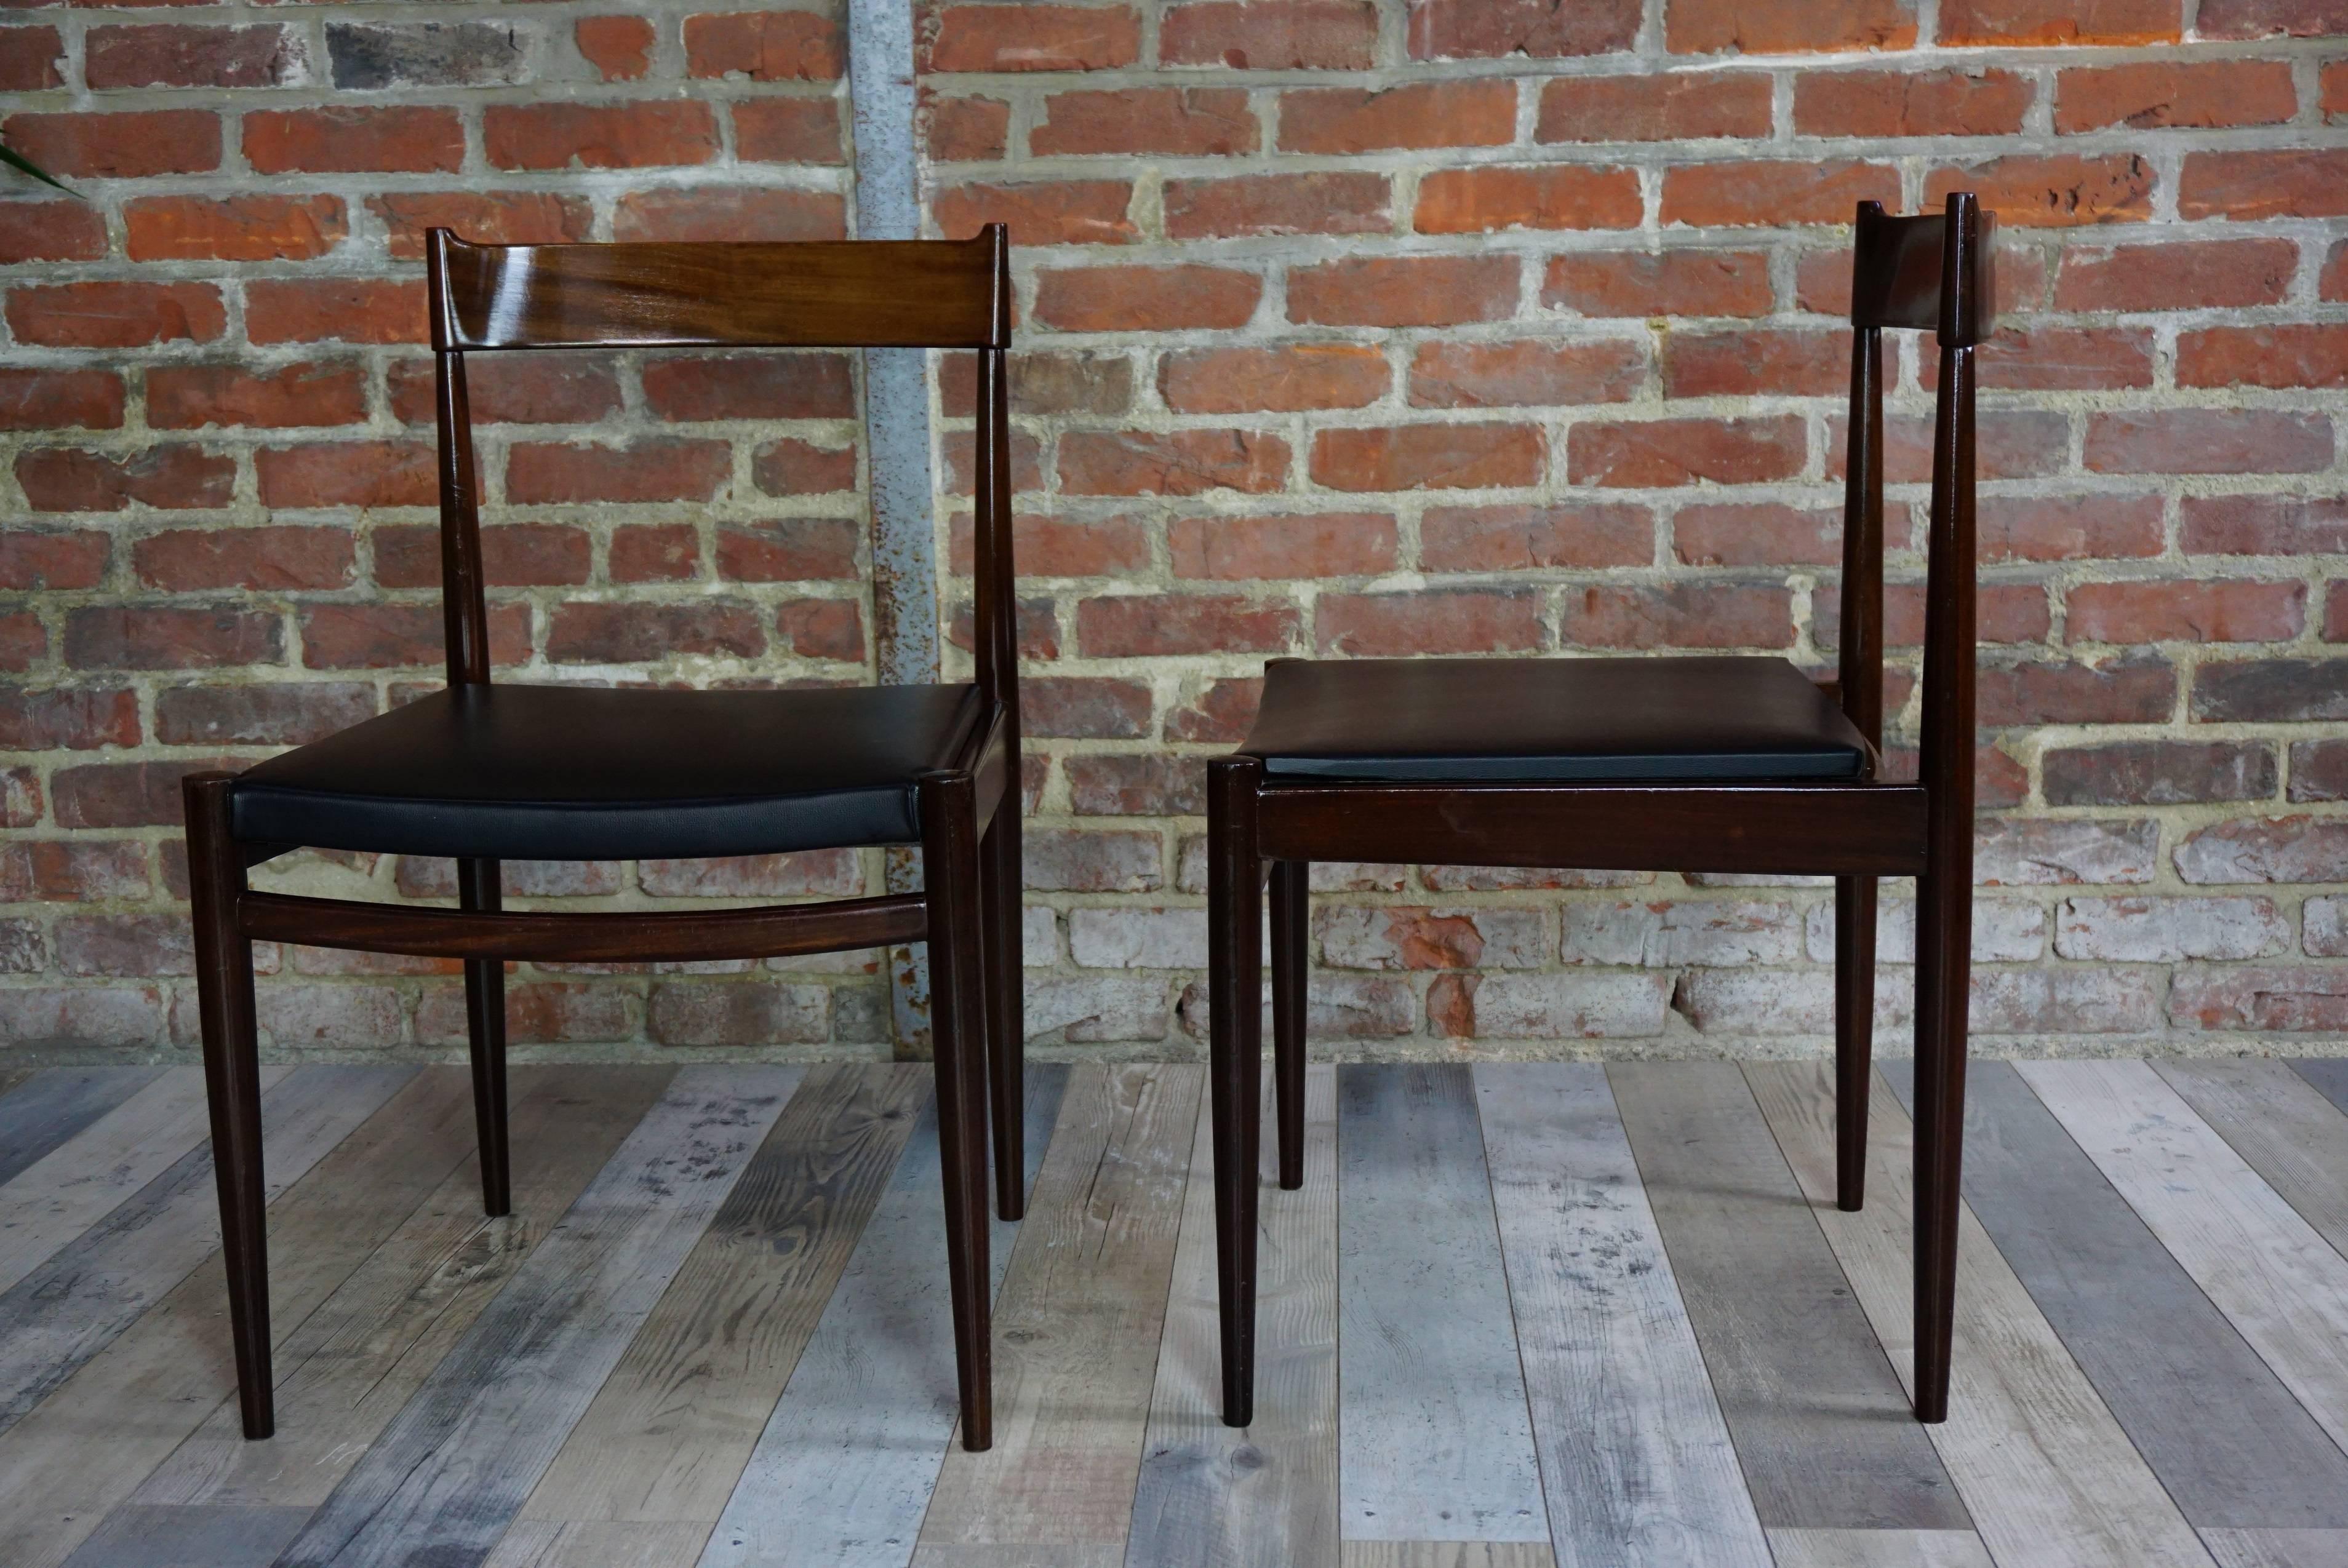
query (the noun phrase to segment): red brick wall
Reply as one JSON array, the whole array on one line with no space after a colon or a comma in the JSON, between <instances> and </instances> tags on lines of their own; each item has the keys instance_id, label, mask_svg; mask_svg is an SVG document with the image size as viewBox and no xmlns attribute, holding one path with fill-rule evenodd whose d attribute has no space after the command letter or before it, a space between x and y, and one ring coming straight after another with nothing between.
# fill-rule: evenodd
<instances>
[{"instance_id":1,"label":"red brick wall","mask_svg":"<svg viewBox=\"0 0 2348 1568\"><path fill-rule=\"evenodd\" d=\"M2010 328L1983 355L1982 798L1976 1027L1991 1050L2318 1048L2348 1034L2348 7L2334 0L1156 0L930 6L921 20L928 213L941 233L1006 218L1018 243L1020 476L1031 766L1030 1018L1038 1040L1141 1053L1198 1049L1202 758L1238 737L1266 653L1769 651L1825 669L1834 648L1847 216L1861 196L1911 209L1964 185L2003 218ZM5 293L0 461L0 1042L147 1048L191 1038L173 780L350 723L437 679L417 230L443 220L481 238L815 236L848 230L845 39L832 13L534 5L15 10L0 36L6 134L87 190L87 205L15 188L0 211ZM490 367L480 376L500 658L532 678L844 678L869 668L854 363L819 354L750 368L618 355ZM1826 1029L1830 912L1818 887L1742 880L1350 866L1318 872L1314 1029L1354 1050L1793 1049ZM856 956L710 975L519 974L516 1036L562 1050L759 1045L885 1050L881 984ZM462 1020L445 972L303 950L267 955L262 1007L273 1048L448 1044ZM855 889L878 868L838 855L766 864L516 867L519 890L655 902ZM1910 723L1929 354L1899 352L1891 708ZM273 885L390 897L448 892L446 867L313 856L258 873ZM941 487L966 486L967 366L939 370ZM1884 1017L1904 1020L1908 968L1886 963ZM1906 907L1891 905L1886 956L1905 958Z\"/></svg>"}]
</instances>

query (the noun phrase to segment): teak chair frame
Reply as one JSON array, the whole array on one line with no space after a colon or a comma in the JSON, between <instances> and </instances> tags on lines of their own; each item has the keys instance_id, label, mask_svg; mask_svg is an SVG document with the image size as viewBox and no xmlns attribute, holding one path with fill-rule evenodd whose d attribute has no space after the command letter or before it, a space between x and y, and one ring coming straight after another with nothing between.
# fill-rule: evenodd
<instances>
[{"instance_id":1,"label":"teak chair frame","mask_svg":"<svg viewBox=\"0 0 2348 1568\"><path fill-rule=\"evenodd\" d=\"M1882 331L1934 330L1941 348L1931 495L1919 781L1501 784L1303 781L1268 778L1259 757L1235 754L1209 763L1211 1090L1224 1422L1243 1427L1252 1419L1261 1093L1263 888L1269 876L1279 1183L1288 1190L1303 1184L1308 869L1313 860L1818 875L1836 877L1838 1202L1844 1210L1861 1206L1871 1049L1877 877L1918 876L1914 1297L1916 1416L1927 1423L1946 1419L1954 1287L1971 938L1975 655L1974 350L1993 324L1989 224L1972 194L1956 193L1941 213L1893 219L1869 200L1856 214L1853 360L1838 680L1825 683L1874 752L1881 737L1883 500Z\"/></svg>"},{"instance_id":2,"label":"teak chair frame","mask_svg":"<svg viewBox=\"0 0 2348 1568\"><path fill-rule=\"evenodd\" d=\"M703 912L540 913L502 910L499 860L458 860L458 908L341 901L252 891L246 868L300 846L238 841L231 815L236 774L201 772L182 781L201 1020L243 1431L253 1440L273 1432L252 945L260 939L463 960L484 1208L492 1216L509 1213L503 962L510 960L645 962L788 956L927 942L951 1287L964 1447L987 1449L992 1431L986 1168L991 1106L997 1213L1013 1220L1024 1212L1019 712L1016 677L1006 360L1011 323L1008 231L995 223L968 241L473 246L438 228L427 234L429 319L436 376L447 675L451 686L488 683L491 666L466 359L468 352L602 347L932 348L976 351L974 676L984 711L962 755L914 781L925 890L818 903Z\"/></svg>"}]
</instances>

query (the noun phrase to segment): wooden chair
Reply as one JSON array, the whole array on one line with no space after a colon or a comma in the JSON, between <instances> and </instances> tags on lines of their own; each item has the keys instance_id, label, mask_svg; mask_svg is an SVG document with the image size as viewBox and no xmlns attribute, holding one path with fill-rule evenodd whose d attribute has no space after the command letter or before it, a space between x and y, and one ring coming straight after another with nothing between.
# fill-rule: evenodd
<instances>
[{"instance_id":1,"label":"wooden chair","mask_svg":"<svg viewBox=\"0 0 2348 1568\"><path fill-rule=\"evenodd\" d=\"M1877 877L1918 875L1915 1409L1924 1422L1945 1419L1953 1296L1971 922L1974 702L1974 351L1993 321L1989 221L1966 192L1936 215L1894 218L1868 201L1857 212L1853 358L1838 680L1821 688L1781 658L1271 661L1256 724L1239 752L1209 763L1211 1070L1224 1420L1251 1420L1260 1103L1262 887L1269 872L1279 1181L1302 1184L1308 863L1323 859L1835 876L1838 1203L1859 1207L1870 1059ZM1880 342L1885 329L1935 330L1941 345L1929 546L1920 783L1880 781L1883 504Z\"/></svg>"},{"instance_id":2,"label":"wooden chair","mask_svg":"<svg viewBox=\"0 0 2348 1568\"><path fill-rule=\"evenodd\" d=\"M268 940L463 959L485 1209L509 1211L502 964L506 959L631 962L757 958L928 943L952 1297L965 1447L991 1442L986 1123L991 1089L997 1211L1007 1220L1023 1212L1019 755L1005 359L1011 324L1007 233L996 224L967 242L471 246L438 229L427 236L430 328L436 361L448 689L242 772L191 775L184 795L201 1028L244 1432L260 1439L273 1430L252 943ZM695 692L492 685L466 371L470 352L614 347L936 347L977 350L975 682L859 689ZM697 857L917 843L925 891L814 904L687 913L555 914L501 910L499 860ZM246 867L301 845L456 859L459 908L355 903L249 891Z\"/></svg>"}]
</instances>

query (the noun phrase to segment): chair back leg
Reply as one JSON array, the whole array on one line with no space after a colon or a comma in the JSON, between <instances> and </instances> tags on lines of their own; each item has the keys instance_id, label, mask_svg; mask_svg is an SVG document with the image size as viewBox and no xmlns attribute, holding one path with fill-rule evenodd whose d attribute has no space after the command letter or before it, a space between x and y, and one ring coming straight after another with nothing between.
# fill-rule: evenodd
<instances>
[{"instance_id":1,"label":"chair back leg","mask_svg":"<svg viewBox=\"0 0 2348 1568\"><path fill-rule=\"evenodd\" d=\"M1009 771L1012 781L984 836L980 853L986 1004L985 1051L991 1105L996 1214L1004 1222L1020 1221L1025 1212L1023 956L1022 929L1024 876L1015 752Z\"/></svg>"},{"instance_id":2,"label":"chair back leg","mask_svg":"<svg viewBox=\"0 0 2348 1568\"><path fill-rule=\"evenodd\" d=\"M240 927L236 902L244 886L244 866L229 827L230 774L191 774L182 783L190 865L191 902L203 1057L241 1412L245 1437L257 1440L273 1436L274 1424L256 1022L252 944Z\"/></svg>"},{"instance_id":3,"label":"chair back leg","mask_svg":"<svg viewBox=\"0 0 2348 1568\"><path fill-rule=\"evenodd\" d=\"M485 1214L492 1217L504 1216L510 1211L510 1193L503 964L498 959L482 959L465 962L469 1049L476 1111L477 1138ZM464 859L458 864L460 907L468 910L496 911L501 907L500 863L495 860Z\"/></svg>"},{"instance_id":4,"label":"chair back leg","mask_svg":"<svg viewBox=\"0 0 2348 1568\"><path fill-rule=\"evenodd\" d=\"M1836 879L1835 1012L1838 1205L1841 1210L1858 1212L1863 1205L1870 1080L1879 883L1873 876L1842 876Z\"/></svg>"},{"instance_id":5,"label":"chair back leg","mask_svg":"<svg viewBox=\"0 0 2348 1568\"><path fill-rule=\"evenodd\" d=\"M1262 865L1257 846L1256 802L1262 765L1252 758L1218 758L1209 763L1210 1095L1217 1225L1217 1252L1224 1422L1241 1428L1251 1423L1261 1118Z\"/></svg>"},{"instance_id":6,"label":"chair back leg","mask_svg":"<svg viewBox=\"0 0 2348 1568\"><path fill-rule=\"evenodd\" d=\"M1273 862L1270 875L1270 910L1274 1071L1279 1185L1286 1191L1303 1186L1306 1035L1305 1031L1309 909L1309 863L1299 861Z\"/></svg>"}]
</instances>

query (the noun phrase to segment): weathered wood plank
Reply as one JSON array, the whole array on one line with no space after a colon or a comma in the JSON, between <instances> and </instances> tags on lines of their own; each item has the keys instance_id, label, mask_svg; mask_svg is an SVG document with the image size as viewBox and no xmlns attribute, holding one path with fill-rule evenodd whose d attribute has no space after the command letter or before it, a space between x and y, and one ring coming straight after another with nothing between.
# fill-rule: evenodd
<instances>
[{"instance_id":1,"label":"weathered wood plank","mask_svg":"<svg viewBox=\"0 0 2348 1568\"><path fill-rule=\"evenodd\" d=\"M308 1513L306 1509L165 1505L118 1508L67 1561L67 1568L263 1568L295 1535Z\"/></svg>"},{"instance_id":2,"label":"weathered wood plank","mask_svg":"<svg viewBox=\"0 0 2348 1568\"><path fill-rule=\"evenodd\" d=\"M1817 1224L1736 1066L1715 1062L1613 1063L1607 1072L1687 1308L1763 1524L1773 1529L1971 1530L1971 1520Z\"/></svg>"},{"instance_id":3,"label":"weathered wood plank","mask_svg":"<svg viewBox=\"0 0 2348 1568\"><path fill-rule=\"evenodd\" d=\"M522 1518L545 1520L694 1521L707 1526L717 1519L899 1158L928 1087L928 1068L906 1065L816 1067L795 1095L522 1510Z\"/></svg>"},{"instance_id":4,"label":"weathered wood plank","mask_svg":"<svg viewBox=\"0 0 2348 1568\"><path fill-rule=\"evenodd\" d=\"M1700 1563L1710 1568L1768 1568L1771 1556L1603 1072L1597 1064L1481 1063L1473 1074L1557 1562L1564 1568L1636 1563Z\"/></svg>"},{"instance_id":5,"label":"weathered wood plank","mask_svg":"<svg viewBox=\"0 0 2348 1568\"><path fill-rule=\"evenodd\" d=\"M2282 1062L2270 1059L2237 1059L2219 1061L2179 1060L2156 1063L2156 1071L2336 1250L2348 1254L2348 1120L2321 1091Z\"/></svg>"},{"instance_id":6,"label":"weathered wood plank","mask_svg":"<svg viewBox=\"0 0 2348 1568\"><path fill-rule=\"evenodd\" d=\"M695 1563L710 1529L706 1523L667 1522L564 1522L524 1520L514 1522L492 1551L482 1568L671 1568Z\"/></svg>"},{"instance_id":7,"label":"weathered wood plank","mask_svg":"<svg viewBox=\"0 0 2348 1568\"><path fill-rule=\"evenodd\" d=\"M687 1067L548 1236L330 1495L280 1560L284 1568L389 1568L425 1560L451 1568L479 1562L503 1532L739 1174L803 1073L796 1067Z\"/></svg>"},{"instance_id":8,"label":"weathered wood plank","mask_svg":"<svg viewBox=\"0 0 2348 1568\"><path fill-rule=\"evenodd\" d=\"M935 1101L924 1100L903 1153L704 1552L701 1568L906 1568L955 1422L957 1401L944 1244ZM1067 1084L1068 1069L1059 1064L1032 1064L1028 1069L1024 1143L1031 1188L1049 1145ZM991 1233L992 1283L999 1291L1019 1227L995 1221Z\"/></svg>"},{"instance_id":9,"label":"weathered wood plank","mask_svg":"<svg viewBox=\"0 0 2348 1568\"><path fill-rule=\"evenodd\" d=\"M2004 1562L2054 1568L2209 1568L2209 1559L2194 1532L1968 1209L1962 1211L1950 1419L1927 1430L1990 1552ZM1887 1085L1877 1082L1870 1116L1866 1209L1846 1214L1836 1207L1835 1095L1831 1065L1821 1061L1748 1064L1747 1079L1830 1245L1902 1378L1912 1385L1912 1125Z\"/></svg>"},{"instance_id":10,"label":"weathered wood plank","mask_svg":"<svg viewBox=\"0 0 2348 1568\"><path fill-rule=\"evenodd\" d=\"M1087 1066L1074 1069L1055 1135L1006 1272L994 1323L995 1443L985 1454L949 1448L919 1540L921 1546L994 1545L1125 1548L1204 1078L1196 1064Z\"/></svg>"},{"instance_id":11,"label":"weathered wood plank","mask_svg":"<svg viewBox=\"0 0 2348 1568\"><path fill-rule=\"evenodd\" d=\"M110 1340L219 1250L218 1200L209 1143L180 1159L0 1296L0 1432L14 1425ZM302 1068L262 1095L265 1194L273 1201L415 1078L415 1067L320 1067Z\"/></svg>"},{"instance_id":12,"label":"weathered wood plank","mask_svg":"<svg viewBox=\"0 0 2348 1568\"><path fill-rule=\"evenodd\" d=\"M1779 1568L1993 1568L1993 1558L1975 1532L1960 1531L1807 1530L1787 1529L1768 1532Z\"/></svg>"},{"instance_id":13,"label":"weathered wood plank","mask_svg":"<svg viewBox=\"0 0 2348 1568\"><path fill-rule=\"evenodd\" d=\"M2289 1065L2295 1072L2321 1092L2344 1113L2348 1113L2348 1059L2333 1058L2291 1059Z\"/></svg>"},{"instance_id":14,"label":"weathered wood plank","mask_svg":"<svg viewBox=\"0 0 2348 1568\"><path fill-rule=\"evenodd\" d=\"M19 1071L0 1076L12 1081L0 1098L0 1185L14 1180L23 1171L76 1136L163 1074L163 1068L58 1068L37 1072Z\"/></svg>"},{"instance_id":15,"label":"weathered wood plank","mask_svg":"<svg viewBox=\"0 0 2348 1568\"><path fill-rule=\"evenodd\" d=\"M1344 1545L1343 1568L1554 1568L1554 1556L1549 1542L1419 1542L1347 1541Z\"/></svg>"},{"instance_id":16,"label":"weathered wood plank","mask_svg":"<svg viewBox=\"0 0 2348 1568\"><path fill-rule=\"evenodd\" d=\"M1225 1427L1220 1418L1220 1351L1216 1285L1211 1117L1200 1117L1124 1568L1335 1568L1338 1562L1335 1083L1334 1069L1312 1066L1306 1075L1305 1186L1292 1193L1278 1189L1275 1140L1264 1139L1261 1172L1256 1420L1242 1431ZM1272 1122L1268 1072L1265 1119Z\"/></svg>"},{"instance_id":17,"label":"weathered wood plank","mask_svg":"<svg viewBox=\"0 0 2348 1568\"><path fill-rule=\"evenodd\" d=\"M530 1253L661 1093L673 1070L627 1066L522 1066L510 1073L511 1214L494 1220L482 1215L469 1077L462 1069L433 1069L432 1132L403 1152L413 1171L379 1159L362 1173L368 1186L417 1184L438 1169L441 1179L315 1311L283 1336L275 1354L279 1440L246 1442L234 1400L225 1400L130 1497L133 1504L191 1503L314 1507L322 1502Z\"/></svg>"},{"instance_id":18,"label":"weathered wood plank","mask_svg":"<svg viewBox=\"0 0 2348 1568\"><path fill-rule=\"evenodd\" d=\"M974 1545L922 1545L911 1559L912 1568L1117 1568L1122 1554L1118 1547L1099 1544L1040 1546Z\"/></svg>"},{"instance_id":19,"label":"weathered wood plank","mask_svg":"<svg viewBox=\"0 0 2348 1568\"><path fill-rule=\"evenodd\" d=\"M2078 1061L2024 1063L2023 1077L2206 1294L2333 1439L2348 1447L2348 1260L2332 1247L2146 1062Z\"/></svg>"},{"instance_id":20,"label":"weathered wood plank","mask_svg":"<svg viewBox=\"0 0 2348 1568\"><path fill-rule=\"evenodd\" d=\"M2201 1533L2221 1568L2348 1568L2348 1531L2322 1530L2212 1528Z\"/></svg>"},{"instance_id":21,"label":"weathered wood plank","mask_svg":"<svg viewBox=\"0 0 2348 1568\"><path fill-rule=\"evenodd\" d=\"M2348 1460L2210 1301L2008 1062L1978 1061L1969 1074L1963 1183L1966 1200L2006 1261L2188 1520L2199 1527L2234 1525L2316 1527L2348 1524ZM1906 1102L1912 1091L1910 1063L1887 1061L1884 1073Z\"/></svg>"},{"instance_id":22,"label":"weathered wood plank","mask_svg":"<svg viewBox=\"0 0 2348 1568\"><path fill-rule=\"evenodd\" d=\"M1341 1531L1346 1540L1548 1542L1550 1533L1471 1079L1464 1064L1347 1065L1338 1069Z\"/></svg>"},{"instance_id":23,"label":"weathered wood plank","mask_svg":"<svg viewBox=\"0 0 2348 1568\"><path fill-rule=\"evenodd\" d=\"M0 1192L0 1291L12 1287L118 1204L140 1191L208 1138L209 1126L201 1071L172 1068L88 1126L79 1136L27 1166ZM260 1071L263 1091L273 1088L292 1070L266 1065Z\"/></svg>"}]
</instances>

